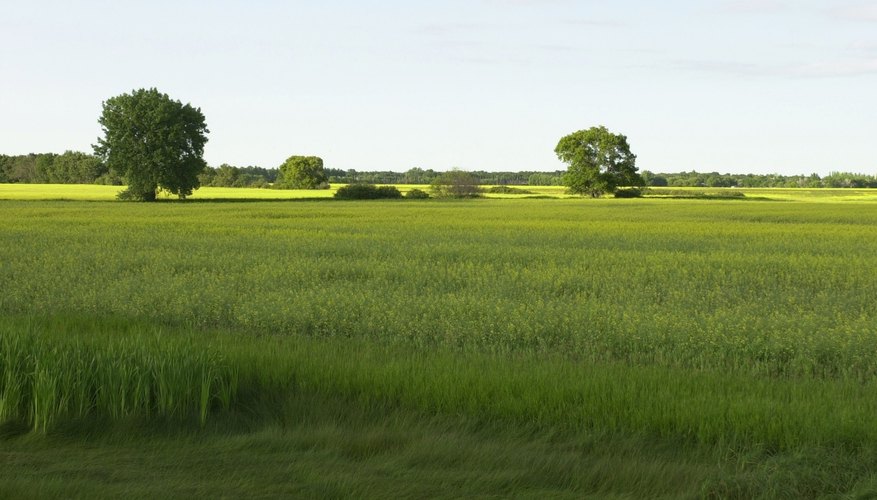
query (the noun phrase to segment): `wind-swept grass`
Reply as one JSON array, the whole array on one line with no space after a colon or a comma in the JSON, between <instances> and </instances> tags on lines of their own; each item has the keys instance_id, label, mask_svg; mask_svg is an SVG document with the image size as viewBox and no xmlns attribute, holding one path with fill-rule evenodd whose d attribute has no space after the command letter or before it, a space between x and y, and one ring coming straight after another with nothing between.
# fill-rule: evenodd
<instances>
[{"instance_id":1,"label":"wind-swept grass","mask_svg":"<svg viewBox=\"0 0 877 500\"><path fill-rule=\"evenodd\" d=\"M2 202L0 239L0 435L52 436L83 425L165 422L178 429L209 429L224 422L236 429L299 426L303 404L330 422L346 409L379 420L401 415L418 429L435 419L449 419L487 440L481 429L505 429L517 436L554 436L560 444L583 439L660 443L720 463L719 470L699 475L707 495L748 497L773 493L803 496L873 489L871 450L877 449L877 309L877 203L726 202L646 199L642 200L483 200L464 202L320 202L223 204L163 204ZM352 460L367 460L398 447L380 437L342 452ZM783 476L784 466L821 477L813 481ZM754 452L765 469L746 477L747 459ZM578 492L609 491L564 483L560 473L556 482ZM771 481L785 477L792 489L771 489Z\"/></svg>"},{"instance_id":2,"label":"wind-swept grass","mask_svg":"<svg viewBox=\"0 0 877 500\"><path fill-rule=\"evenodd\" d=\"M170 335L138 325L128 325L122 331L108 330L113 325L56 317L48 323L40 320L0 321L0 423L11 421L26 422L34 431L45 432L58 423L94 417L118 420L132 416L182 420L197 419L203 426L210 411L230 408L238 383L235 369L227 364L221 351L215 347L195 340L184 332L175 331Z\"/></svg>"},{"instance_id":3,"label":"wind-swept grass","mask_svg":"<svg viewBox=\"0 0 877 500\"><path fill-rule=\"evenodd\" d=\"M465 202L424 202L328 202L158 205L6 202L0 228L0 311L31 314L36 304L44 314L150 318L159 322L184 323L195 329L229 329L260 333L370 339L468 351L564 353L585 361L620 361L632 364L737 371L768 376L871 380L877 371L873 349L877 341L877 313L871 297L877 296L877 204L736 203L674 200L484 200Z\"/></svg>"},{"instance_id":4,"label":"wind-swept grass","mask_svg":"<svg viewBox=\"0 0 877 500\"><path fill-rule=\"evenodd\" d=\"M775 449L791 450L801 446L858 447L877 445L877 385L849 380L786 380L712 370L700 371L612 362L579 362L557 355L498 355L478 352L462 353L440 348L426 351L408 346L353 339L307 339L291 337L251 337L222 334L207 336L168 327L152 327L134 321L124 334L111 331L106 323L65 318L46 321L32 319L0 322L0 381L1 421L24 421L36 431L45 432L60 422L93 417L117 421L130 417L199 422L202 426L211 414L240 410L257 401L306 394L342 399L352 406L372 408L381 413L402 409L425 415L462 415L484 424L545 429L571 434L583 431L620 435L639 434L700 444L740 447L756 443Z\"/></svg>"}]
</instances>

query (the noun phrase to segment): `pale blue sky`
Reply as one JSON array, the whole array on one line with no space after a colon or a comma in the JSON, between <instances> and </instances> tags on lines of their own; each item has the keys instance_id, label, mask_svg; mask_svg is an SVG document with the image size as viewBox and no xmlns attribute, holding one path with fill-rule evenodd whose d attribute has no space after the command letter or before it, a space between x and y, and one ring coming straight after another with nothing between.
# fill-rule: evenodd
<instances>
[{"instance_id":1,"label":"pale blue sky","mask_svg":"<svg viewBox=\"0 0 877 500\"><path fill-rule=\"evenodd\" d=\"M599 124L628 136L640 170L823 174L839 170L877 174L877 1L836 0L645 1L535 0L358 1L188 0L137 2L101 0L0 0L0 152L9 154L90 149L100 132L97 122L103 99L139 88L153 86L175 98L202 108L211 132L205 154L208 163L275 167L291 154L322 155L328 168L403 171L415 166L434 169L549 170L564 168L552 152L560 136Z\"/></svg>"}]
</instances>

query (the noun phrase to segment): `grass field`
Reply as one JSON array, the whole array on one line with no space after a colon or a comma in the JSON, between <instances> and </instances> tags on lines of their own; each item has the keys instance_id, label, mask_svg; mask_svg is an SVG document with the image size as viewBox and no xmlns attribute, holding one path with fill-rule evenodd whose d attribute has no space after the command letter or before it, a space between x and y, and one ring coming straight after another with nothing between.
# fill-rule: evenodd
<instances>
[{"instance_id":1,"label":"grass field","mask_svg":"<svg viewBox=\"0 0 877 500\"><path fill-rule=\"evenodd\" d=\"M877 201L877 191L870 189L739 188L733 189L694 187L696 188L654 187L648 190L649 195L658 197L673 193L701 194L708 196L723 193L741 194L750 199L811 202L864 201ZM124 187L119 186L57 184L0 184L0 200L112 201ZM330 190L297 190L203 187L194 192L189 201L294 200L331 198L341 184L333 184ZM487 198L516 199L537 197L572 198L562 186L514 186L518 189L527 190L529 194L484 194ZM404 193L414 188L429 191L429 185L398 185L399 190ZM165 194L158 197L163 200L173 200L177 198Z\"/></svg>"},{"instance_id":2,"label":"grass field","mask_svg":"<svg viewBox=\"0 0 877 500\"><path fill-rule=\"evenodd\" d=\"M123 190L125 186L82 185L65 184L0 184L0 200L45 200L68 201L108 201L115 200L118 193ZM333 184L331 189L319 190L305 190L204 187L195 191L189 200L209 201L234 200L291 200L331 198L342 184ZM566 197L565 188L557 186L534 186L525 189L536 195ZM420 189L429 192L429 185L399 185L399 189L403 194L412 189ZM487 197L500 198L522 198L528 195L500 195L488 194ZM164 193L158 197L162 200L177 200L174 196Z\"/></svg>"},{"instance_id":3,"label":"grass field","mask_svg":"<svg viewBox=\"0 0 877 500\"><path fill-rule=\"evenodd\" d=\"M877 492L877 308L877 198L865 190L810 193L797 190L745 191L748 200L635 199L627 200L538 199L449 201L185 203L142 204L7 200L16 194L0 185L0 314L0 496L155 496L165 491L188 496L430 496L765 497L863 496ZM58 198L54 185L40 196Z\"/></svg>"}]
</instances>

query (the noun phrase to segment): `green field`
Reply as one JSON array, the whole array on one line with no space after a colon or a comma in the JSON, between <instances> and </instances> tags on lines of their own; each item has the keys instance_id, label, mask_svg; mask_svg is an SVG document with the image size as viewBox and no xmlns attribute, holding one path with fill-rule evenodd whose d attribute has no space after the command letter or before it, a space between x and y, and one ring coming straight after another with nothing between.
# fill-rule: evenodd
<instances>
[{"instance_id":1,"label":"green field","mask_svg":"<svg viewBox=\"0 0 877 500\"><path fill-rule=\"evenodd\" d=\"M650 196L661 197L673 193L688 193L693 195L742 194L745 198L762 200L814 202L858 201L877 201L877 193L872 189L743 188L736 189L686 187L676 188L652 187L647 191ZM125 186L82 185L69 184L0 184L0 200L111 201ZM238 188L202 187L194 192L189 201L258 200L294 200L331 198L341 184L333 184L330 190L305 190ZM562 186L516 186L515 188L531 192L527 194L485 194L489 198L507 198L516 199L536 197L571 198ZM399 190L403 193L415 188L428 191L429 185L398 185ZM165 193L158 198L164 200L175 200L176 198Z\"/></svg>"},{"instance_id":2,"label":"green field","mask_svg":"<svg viewBox=\"0 0 877 500\"><path fill-rule=\"evenodd\" d=\"M84 185L67 184L0 184L0 200L108 201L115 200L119 192L124 190L124 186ZM344 184L333 184L332 189L320 190L306 190L204 187L196 190L189 199L202 201L241 200L294 200L331 198L336 190ZM539 196L568 197L563 187L555 186L526 186L520 188L533 193L520 195L485 195L492 198L521 198L534 195ZM399 189L403 194L414 188L429 191L429 185L399 185ZM158 199L169 201L177 198L173 196L163 192Z\"/></svg>"},{"instance_id":3,"label":"green field","mask_svg":"<svg viewBox=\"0 0 877 500\"><path fill-rule=\"evenodd\" d=\"M866 190L745 190L743 199L568 199L558 187L537 192L559 198L347 202L328 200L234 202L233 198L294 196L288 191L204 188L185 203L110 203L118 186L0 186L0 443L0 496L196 496L420 497L427 496L705 497L774 498L877 495L877 196Z\"/></svg>"}]
</instances>

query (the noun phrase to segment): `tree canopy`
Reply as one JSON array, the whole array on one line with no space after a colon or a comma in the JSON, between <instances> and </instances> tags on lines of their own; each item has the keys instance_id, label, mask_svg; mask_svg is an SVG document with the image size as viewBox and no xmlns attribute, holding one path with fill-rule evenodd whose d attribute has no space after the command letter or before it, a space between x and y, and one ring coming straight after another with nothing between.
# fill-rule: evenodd
<instances>
[{"instance_id":1,"label":"tree canopy","mask_svg":"<svg viewBox=\"0 0 877 500\"><path fill-rule=\"evenodd\" d=\"M636 156L631 153L626 136L612 133L602 126L574 132L560 139L554 151L560 160L568 164L568 169L562 180L571 193L598 197L608 192L613 194L619 186L643 186L643 180L637 172L635 164Z\"/></svg>"},{"instance_id":2,"label":"tree canopy","mask_svg":"<svg viewBox=\"0 0 877 500\"><path fill-rule=\"evenodd\" d=\"M323 160L315 156L290 156L280 167L277 183L277 187L291 189L323 189L329 187L327 175L323 167Z\"/></svg>"},{"instance_id":3,"label":"tree canopy","mask_svg":"<svg viewBox=\"0 0 877 500\"><path fill-rule=\"evenodd\" d=\"M0 155L0 182L21 183L47 183L70 184L83 184L107 181L107 169L98 157L78 151L67 151L62 154L47 153L12 156Z\"/></svg>"},{"instance_id":4,"label":"tree canopy","mask_svg":"<svg viewBox=\"0 0 877 500\"><path fill-rule=\"evenodd\" d=\"M172 99L154 88L137 90L111 98L103 103L103 111L99 121L104 135L94 147L95 153L102 158L106 165L124 178L128 186L125 197L146 201L154 201L160 188L184 199L200 186L198 176L206 166L203 156L208 130L201 110Z\"/></svg>"}]
</instances>

